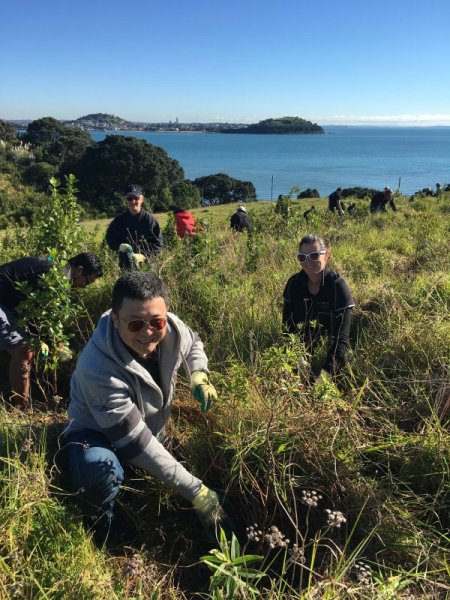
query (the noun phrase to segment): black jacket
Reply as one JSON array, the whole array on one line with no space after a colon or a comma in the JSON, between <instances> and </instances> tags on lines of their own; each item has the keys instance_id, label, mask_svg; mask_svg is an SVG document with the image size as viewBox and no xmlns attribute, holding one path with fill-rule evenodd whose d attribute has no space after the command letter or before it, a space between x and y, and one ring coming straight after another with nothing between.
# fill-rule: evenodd
<instances>
[{"instance_id":1,"label":"black jacket","mask_svg":"<svg viewBox=\"0 0 450 600\"><path fill-rule=\"evenodd\" d=\"M373 197L371 201L370 208L370 212L373 213L378 211L387 212L387 203L391 207L393 211L397 210L393 197L387 198L384 192L377 192Z\"/></svg>"},{"instance_id":2,"label":"black jacket","mask_svg":"<svg viewBox=\"0 0 450 600\"><path fill-rule=\"evenodd\" d=\"M290 278L284 290L283 325L284 329L290 333L300 332L304 341L311 350L317 340L325 332L329 339L329 346L326 361L323 367L327 372L333 372L344 364L346 351L349 344L349 334L351 322L351 308L355 305L347 282L338 273L325 269L323 283L318 293L313 296L308 289L308 279L305 272L301 271Z\"/></svg>"},{"instance_id":3,"label":"black jacket","mask_svg":"<svg viewBox=\"0 0 450 600\"><path fill-rule=\"evenodd\" d=\"M230 220L230 227L236 231L242 232L245 229L251 229L251 222L250 218L246 212L241 211L237 211L237 212L233 214Z\"/></svg>"},{"instance_id":4,"label":"black jacket","mask_svg":"<svg viewBox=\"0 0 450 600\"><path fill-rule=\"evenodd\" d=\"M17 282L26 282L30 285L32 289L36 289L39 283L40 276L48 272L52 264L51 259L45 256L33 256L19 259L0 265L0 304L11 310L15 309L19 302L27 296L15 288Z\"/></svg>"},{"instance_id":5,"label":"black jacket","mask_svg":"<svg viewBox=\"0 0 450 600\"><path fill-rule=\"evenodd\" d=\"M127 243L131 245L134 252L149 255L159 253L163 247L163 242L162 235L159 224L152 214L143 208L138 215L131 215L128 210L125 211L114 218L109 225L106 234L106 241L111 250L118 251L120 244Z\"/></svg>"}]
</instances>

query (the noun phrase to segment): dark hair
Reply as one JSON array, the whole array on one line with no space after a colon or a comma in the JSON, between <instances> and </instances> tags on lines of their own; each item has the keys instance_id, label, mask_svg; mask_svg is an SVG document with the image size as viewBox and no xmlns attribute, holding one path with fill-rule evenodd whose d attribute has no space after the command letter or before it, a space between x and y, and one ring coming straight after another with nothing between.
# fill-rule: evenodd
<instances>
[{"instance_id":1,"label":"dark hair","mask_svg":"<svg viewBox=\"0 0 450 600\"><path fill-rule=\"evenodd\" d=\"M307 244L313 244L317 243L321 249L329 251L331 246L329 240L317 235L313 234L308 234L301 239L299 243L299 251L302 245Z\"/></svg>"},{"instance_id":2,"label":"dark hair","mask_svg":"<svg viewBox=\"0 0 450 600\"><path fill-rule=\"evenodd\" d=\"M69 265L73 268L79 266L83 267L84 273L85 275L89 275L94 274L98 277L102 277L103 273L101 262L99 256L93 253L87 252L83 252L73 257L68 260Z\"/></svg>"},{"instance_id":3,"label":"dark hair","mask_svg":"<svg viewBox=\"0 0 450 600\"><path fill-rule=\"evenodd\" d=\"M112 295L112 309L117 315L121 307L125 297L135 300L149 300L159 297L163 298L167 306L169 305L168 293L165 285L161 279L155 274L149 271L131 271L121 276L116 282L113 288Z\"/></svg>"}]
</instances>

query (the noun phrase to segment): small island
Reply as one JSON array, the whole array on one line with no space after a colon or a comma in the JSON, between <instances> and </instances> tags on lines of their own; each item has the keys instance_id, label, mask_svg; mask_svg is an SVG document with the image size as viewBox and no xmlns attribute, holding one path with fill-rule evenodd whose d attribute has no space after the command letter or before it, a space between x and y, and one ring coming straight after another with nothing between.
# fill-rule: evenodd
<instances>
[{"instance_id":1,"label":"small island","mask_svg":"<svg viewBox=\"0 0 450 600\"><path fill-rule=\"evenodd\" d=\"M325 133L322 127L317 124L299 117L283 117L281 118L272 118L263 120L258 123L246 126L234 127L226 127L221 129L220 133L272 134L318 134Z\"/></svg>"}]
</instances>

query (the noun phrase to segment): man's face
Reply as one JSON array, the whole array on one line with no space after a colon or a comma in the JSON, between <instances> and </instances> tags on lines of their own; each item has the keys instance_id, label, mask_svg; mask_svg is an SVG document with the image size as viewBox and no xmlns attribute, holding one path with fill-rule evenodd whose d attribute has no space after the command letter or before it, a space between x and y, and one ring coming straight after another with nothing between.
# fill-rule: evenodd
<instances>
[{"instance_id":1,"label":"man's face","mask_svg":"<svg viewBox=\"0 0 450 600\"><path fill-rule=\"evenodd\" d=\"M98 278L96 274L92 273L88 275L86 275L82 266L77 266L72 268L71 269L70 276L71 282L71 286L75 288L82 288L87 286L94 282Z\"/></svg>"},{"instance_id":2,"label":"man's face","mask_svg":"<svg viewBox=\"0 0 450 600\"><path fill-rule=\"evenodd\" d=\"M141 212L144 199L143 195L138 195L130 193L126 197L127 208L131 215L137 215Z\"/></svg>"},{"instance_id":3,"label":"man's face","mask_svg":"<svg viewBox=\"0 0 450 600\"><path fill-rule=\"evenodd\" d=\"M115 326L123 343L140 356L146 356L154 351L166 334L167 305L162 297L158 297L148 300L138 300L125 297L118 313L110 312Z\"/></svg>"}]
</instances>

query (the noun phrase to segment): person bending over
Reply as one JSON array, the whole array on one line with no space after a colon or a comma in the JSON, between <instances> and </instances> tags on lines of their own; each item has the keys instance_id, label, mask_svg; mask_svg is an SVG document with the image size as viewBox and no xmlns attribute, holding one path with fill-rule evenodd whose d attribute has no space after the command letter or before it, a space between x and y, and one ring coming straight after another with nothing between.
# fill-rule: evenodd
<instances>
[{"instance_id":1,"label":"person bending over","mask_svg":"<svg viewBox=\"0 0 450 600\"><path fill-rule=\"evenodd\" d=\"M93 522L93 529L100 540L107 536L114 514L114 504L124 477L123 463L127 462L148 472L191 502L205 523L214 524L224 516L216 493L209 489L174 458L164 445L167 436L165 426L170 414L178 371L181 365L190 379L191 391L204 412L218 396L208 377L208 362L199 336L174 314L169 312L168 297L165 285L154 273L146 271L131 271L120 277L115 284L112 293L112 308L101 317L91 339L82 352L71 380L70 404L68 410L69 423L63 436L63 460L72 492L79 492L77 497L85 512Z\"/></svg>"},{"instance_id":2,"label":"person bending over","mask_svg":"<svg viewBox=\"0 0 450 600\"><path fill-rule=\"evenodd\" d=\"M52 264L52 258L45 256L32 256L19 259L0 265L0 350L5 350L10 354L9 377L13 400L16 399L23 403L28 403L30 388L30 373L33 354L27 340L27 334L19 329L17 325L17 315L15 310L20 302L27 296L17 288L16 283L26 282L32 291L40 285L42 276L49 272ZM98 256L91 253L83 252L70 259L64 269L65 274L70 281L72 287L84 287L94 282L98 277L102 276L102 267Z\"/></svg>"},{"instance_id":3,"label":"person bending over","mask_svg":"<svg viewBox=\"0 0 450 600\"><path fill-rule=\"evenodd\" d=\"M330 255L330 243L318 235L307 235L300 240L298 258L302 269L288 280L283 293L284 302L283 311L283 329L290 333L299 333L311 353L321 335L327 335L329 342L326 360L322 367L321 376L337 373L345 363L346 352L349 345L349 336L351 321L351 310L354 304L351 292L345 279L336 272L328 270L327 265Z\"/></svg>"}]
</instances>

